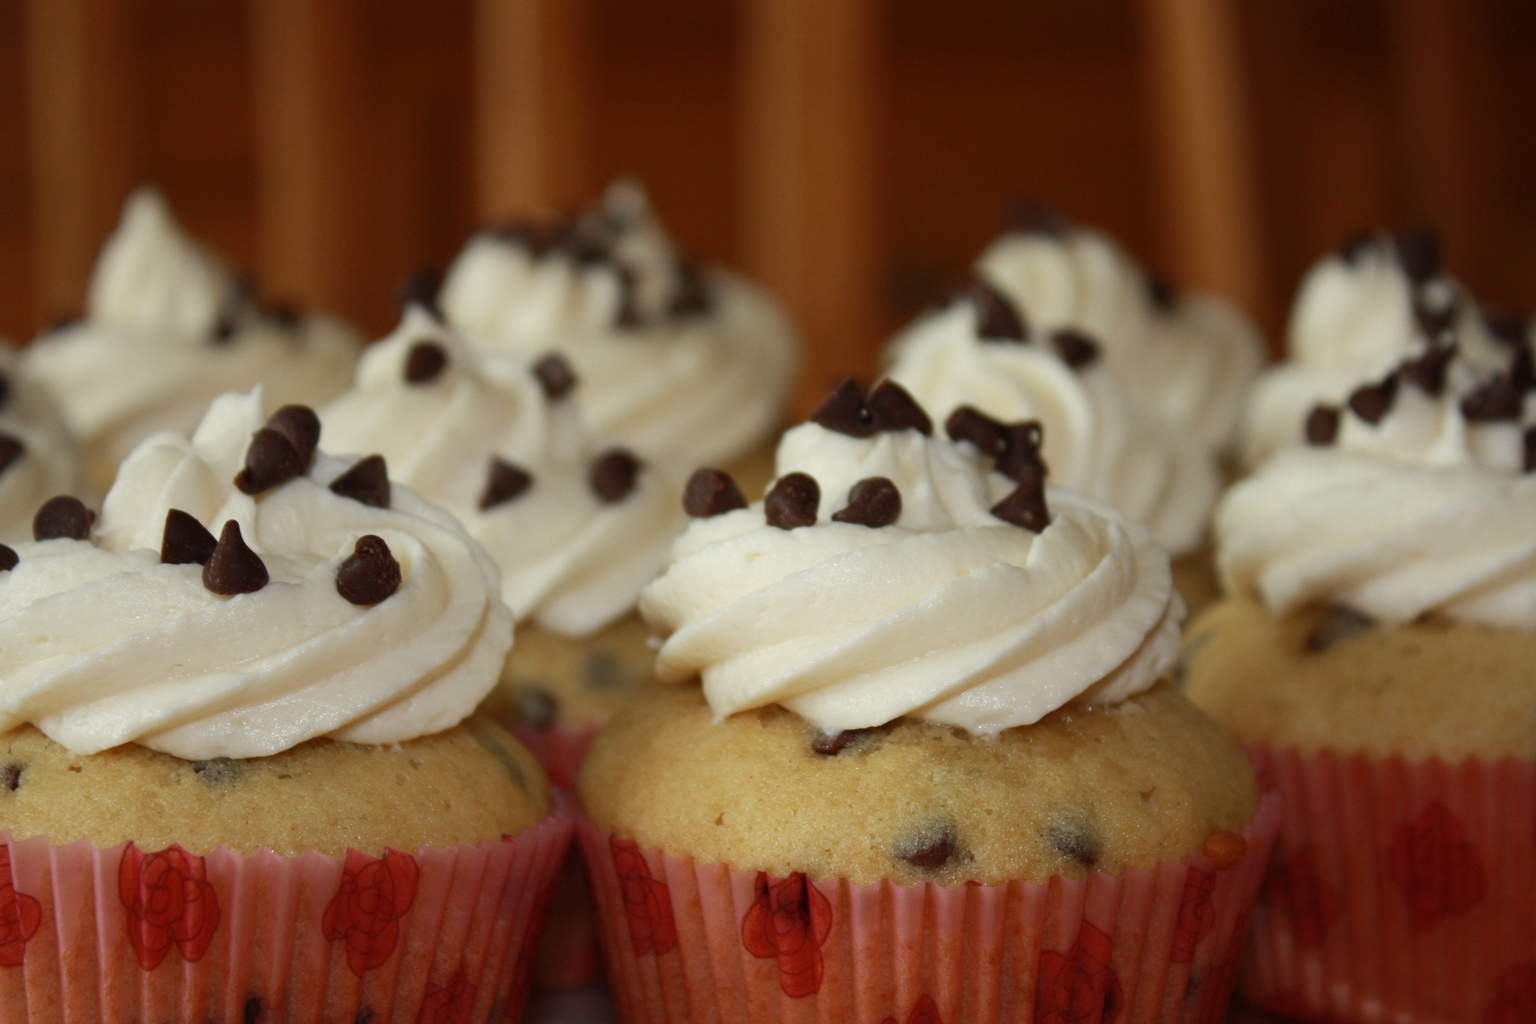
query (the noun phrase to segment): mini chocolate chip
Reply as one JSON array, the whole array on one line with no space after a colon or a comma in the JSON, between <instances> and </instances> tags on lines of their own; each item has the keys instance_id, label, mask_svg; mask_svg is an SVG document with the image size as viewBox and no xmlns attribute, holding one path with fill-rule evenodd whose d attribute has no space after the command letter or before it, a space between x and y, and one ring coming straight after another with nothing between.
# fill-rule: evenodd
<instances>
[{"instance_id":1,"label":"mini chocolate chip","mask_svg":"<svg viewBox=\"0 0 1536 1024\"><path fill-rule=\"evenodd\" d=\"M613 267L619 289L619 301L614 314L613 325L616 329L621 331L637 329L644 325L638 303L638 289L636 276L633 270L627 266L616 263Z\"/></svg>"},{"instance_id":2,"label":"mini chocolate chip","mask_svg":"<svg viewBox=\"0 0 1536 1024\"><path fill-rule=\"evenodd\" d=\"M1410 280L1417 284L1426 282L1439 274L1441 265L1440 242L1436 232L1420 229L1396 233L1392 240L1394 252L1401 267Z\"/></svg>"},{"instance_id":3,"label":"mini chocolate chip","mask_svg":"<svg viewBox=\"0 0 1536 1024\"><path fill-rule=\"evenodd\" d=\"M11 391L11 384L8 376L0 372L0 408L9 402Z\"/></svg>"},{"instance_id":4,"label":"mini chocolate chip","mask_svg":"<svg viewBox=\"0 0 1536 1024\"><path fill-rule=\"evenodd\" d=\"M1514 387L1523 392L1536 388L1536 363L1530 349L1522 347L1516 351L1511 361L1507 372Z\"/></svg>"},{"instance_id":5,"label":"mini chocolate chip","mask_svg":"<svg viewBox=\"0 0 1536 1024\"><path fill-rule=\"evenodd\" d=\"M1010 218L1011 233L1030 235L1040 235L1051 238L1058 238L1069 232L1073 226L1072 221L1060 211L1036 203L1021 203L1016 205Z\"/></svg>"},{"instance_id":6,"label":"mini chocolate chip","mask_svg":"<svg viewBox=\"0 0 1536 1024\"><path fill-rule=\"evenodd\" d=\"M876 528L894 524L900 516L902 502L898 488L890 479L883 477L873 477L860 480L849 490L847 506L831 515L834 521Z\"/></svg>"},{"instance_id":7,"label":"mini chocolate chip","mask_svg":"<svg viewBox=\"0 0 1536 1024\"><path fill-rule=\"evenodd\" d=\"M566 359L557 353L552 352L543 356L533 365L532 372L547 397L554 402L566 397L577 385L578 379L574 371Z\"/></svg>"},{"instance_id":8,"label":"mini chocolate chip","mask_svg":"<svg viewBox=\"0 0 1536 1024\"><path fill-rule=\"evenodd\" d=\"M9 546L4 544L0 544L0 571L12 571L19 563L19 556L15 550Z\"/></svg>"},{"instance_id":9,"label":"mini chocolate chip","mask_svg":"<svg viewBox=\"0 0 1536 1024\"><path fill-rule=\"evenodd\" d=\"M692 473L685 486L683 494L683 507L686 514L695 518L708 518L746 507L747 503L737 484L729 474L713 468L699 468Z\"/></svg>"},{"instance_id":10,"label":"mini chocolate chip","mask_svg":"<svg viewBox=\"0 0 1536 1024\"><path fill-rule=\"evenodd\" d=\"M668 307L668 315L680 318L699 316L709 313L713 305L711 294L697 264L690 260L679 260L675 266L675 288Z\"/></svg>"},{"instance_id":11,"label":"mini chocolate chip","mask_svg":"<svg viewBox=\"0 0 1536 1024\"><path fill-rule=\"evenodd\" d=\"M1529 473L1536 469L1536 427L1529 427L1522 433L1523 461L1523 471ZM4 567L8 569L14 566L15 553L11 553L12 564Z\"/></svg>"},{"instance_id":12,"label":"mini chocolate chip","mask_svg":"<svg viewBox=\"0 0 1536 1024\"><path fill-rule=\"evenodd\" d=\"M280 329L288 331L296 331L300 325L302 318L302 311L296 304L286 301L267 301L262 308L262 315Z\"/></svg>"},{"instance_id":13,"label":"mini chocolate chip","mask_svg":"<svg viewBox=\"0 0 1536 1024\"><path fill-rule=\"evenodd\" d=\"M592 463L588 475L588 482L591 489L603 504L615 504L625 499L634 489L641 464L634 454L624 448L611 448L600 454Z\"/></svg>"},{"instance_id":14,"label":"mini chocolate chip","mask_svg":"<svg viewBox=\"0 0 1536 1024\"><path fill-rule=\"evenodd\" d=\"M365 606L377 605L391 596L399 589L402 581L401 568L383 539L371 534L359 538L354 547L354 552L338 566L336 577L337 592L346 600L356 605Z\"/></svg>"},{"instance_id":15,"label":"mini chocolate chip","mask_svg":"<svg viewBox=\"0 0 1536 1024\"><path fill-rule=\"evenodd\" d=\"M75 497L62 495L51 498L40 507L33 520L33 534L35 540L66 539L87 540L97 514Z\"/></svg>"},{"instance_id":16,"label":"mini chocolate chip","mask_svg":"<svg viewBox=\"0 0 1536 1024\"><path fill-rule=\"evenodd\" d=\"M558 702L551 692L538 686L524 684L513 686L512 693L515 713L520 723L537 732L544 732L553 726L558 715Z\"/></svg>"},{"instance_id":17,"label":"mini chocolate chip","mask_svg":"<svg viewBox=\"0 0 1536 1024\"><path fill-rule=\"evenodd\" d=\"M1338 643L1371 630L1376 624L1374 619L1352 608L1341 605L1331 605L1322 611L1319 623L1307 633L1304 643L1307 650L1313 652L1323 652Z\"/></svg>"},{"instance_id":18,"label":"mini chocolate chip","mask_svg":"<svg viewBox=\"0 0 1536 1024\"><path fill-rule=\"evenodd\" d=\"M969 405L962 405L954 410L945 422L945 430L948 437L955 442L968 441L984 454L993 455L1001 454L1004 442L1004 425Z\"/></svg>"},{"instance_id":19,"label":"mini chocolate chip","mask_svg":"<svg viewBox=\"0 0 1536 1024\"><path fill-rule=\"evenodd\" d=\"M1018 482L1014 490L990 509L991 514L1000 519L1036 533L1042 532L1051 522L1044 492L1044 471L1034 474L1023 474L1015 478Z\"/></svg>"},{"instance_id":20,"label":"mini chocolate chip","mask_svg":"<svg viewBox=\"0 0 1536 1024\"><path fill-rule=\"evenodd\" d=\"M229 344L235 339L238 332L238 321L236 312L224 311L219 314L210 328L209 336L214 345L221 346Z\"/></svg>"},{"instance_id":21,"label":"mini chocolate chip","mask_svg":"<svg viewBox=\"0 0 1536 1024\"><path fill-rule=\"evenodd\" d=\"M234 520L228 520L224 525L216 546L203 567L202 578L205 588L216 594L228 596L257 592L269 583L269 574L262 560L244 541L239 524Z\"/></svg>"},{"instance_id":22,"label":"mini chocolate chip","mask_svg":"<svg viewBox=\"0 0 1536 1024\"><path fill-rule=\"evenodd\" d=\"M1305 420L1305 437L1308 444L1315 446L1329 446L1336 440L1341 418L1340 411L1335 407L1322 404L1314 405Z\"/></svg>"},{"instance_id":23,"label":"mini chocolate chip","mask_svg":"<svg viewBox=\"0 0 1536 1024\"><path fill-rule=\"evenodd\" d=\"M442 284L441 274L434 268L426 267L417 270L408 277L401 286L397 295L399 306L403 309L416 305L440 322L444 319L439 303L439 295Z\"/></svg>"},{"instance_id":24,"label":"mini chocolate chip","mask_svg":"<svg viewBox=\"0 0 1536 1024\"><path fill-rule=\"evenodd\" d=\"M859 438L871 437L876 431L873 414L868 406L864 392L857 382L851 378L845 378L833 391L811 414L810 420L828 430Z\"/></svg>"},{"instance_id":25,"label":"mini chocolate chip","mask_svg":"<svg viewBox=\"0 0 1536 1024\"><path fill-rule=\"evenodd\" d=\"M1024 420L1002 426L995 463L996 470L1011 479L1020 480L1037 475L1043 477L1046 473L1046 466L1040 451L1043 440L1043 427L1037 420Z\"/></svg>"},{"instance_id":26,"label":"mini chocolate chip","mask_svg":"<svg viewBox=\"0 0 1536 1024\"><path fill-rule=\"evenodd\" d=\"M171 507L167 512L164 524L159 561L163 564L207 564L217 545L217 540L197 518L182 510Z\"/></svg>"},{"instance_id":27,"label":"mini chocolate chip","mask_svg":"<svg viewBox=\"0 0 1536 1024\"><path fill-rule=\"evenodd\" d=\"M899 847L896 853L898 858L924 871L936 871L942 868L956 852L956 840L951 830L946 826L936 834L927 833Z\"/></svg>"},{"instance_id":28,"label":"mini chocolate chip","mask_svg":"<svg viewBox=\"0 0 1536 1024\"><path fill-rule=\"evenodd\" d=\"M1048 841L1059 853L1086 869L1093 869L1098 863L1102 854L1102 842L1087 825L1081 822L1060 822L1050 826L1047 832Z\"/></svg>"},{"instance_id":29,"label":"mini chocolate chip","mask_svg":"<svg viewBox=\"0 0 1536 1024\"><path fill-rule=\"evenodd\" d=\"M1054 332L1051 336L1051 344L1060 358L1071 368L1078 369L1092 364L1099 357L1099 345L1082 332L1070 329L1062 329Z\"/></svg>"},{"instance_id":30,"label":"mini chocolate chip","mask_svg":"<svg viewBox=\"0 0 1536 1024\"><path fill-rule=\"evenodd\" d=\"M2 474L17 460L22 457L26 450L24 442L20 438L8 433L0 432L0 474Z\"/></svg>"},{"instance_id":31,"label":"mini chocolate chip","mask_svg":"<svg viewBox=\"0 0 1536 1024\"><path fill-rule=\"evenodd\" d=\"M258 1024L262 1016L263 1004L260 997L253 995L246 1000L243 1009L242 1024Z\"/></svg>"},{"instance_id":32,"label":"mini chocolate chip","mask_svg":"<svg viewBox=\"0 0 1536 1024\"><path fill-rule=\"evenodd\" d=\"M905 388L894 381L888 379L880 381L868 396L867 403L876 432L897 432L910 429L927 436L932 434L932 421L922 407Z\"/></svg>"},{"instance_id":33,"label":"mini chocolate chip","mask_svg":"<svg viewBox=\"0 0 1536 1024\"><path fill-rule=\"evenodd\" d=\"M55 335L82 324L85 318L82 312L77 310L58 313L50 320L45 330L45 335Z\"/></svg>"},{"instance_id":34,"label":"mini chocolate chip","mask_svg":"<svg viewBox=\"0 0 1536 1024\"><path fill-rule=\"evenodd\" d=\"M321 424L318 416L313 409L305 405L289 404L281 407L268 418L264 426L286 437L300 458L306 472L310 466L321 435Z\"/></svg>"},{"instance_id":35,"label":"mini chocolate chip","mask_svg":"<svg viewBox=\"0 0 1536 1024\"><path fill-rule=\"evenodd\" d=\"M361 459L331 483L329 489L336 494L376 508L390 509L392 495L386 462L382 455L372 454Z\"/></svg>"},{"instance_id":36,"label":"mini chocolate chip","mask_svg":"<svg viewBox=\"0 0 1536 1024\"><path fill-rule=\"evenodd\" d=\"M1356 389L1348 396L1347 403L1351 411L1361 419L1372 424L1379 423L1389 412L1396 397L1397 383L1397 374L1391 374L1376 384L1364 385Z\"/></svg>"},{"instance_id":37,"label":"mini chocolate chip","mask_svg":"<svg viewBox=\"0 0 1536 1024\"><path fill-rule=\"evenodd\" d=\"M988 341L1023 342L1027 339L1027 324L1021 311L1000 291L984 281L976 279L967 290L966 297L975 309L977 334L980 339Z\"/></svg>"},{"instance_id":38,"label":"mini chocolate chip","mask_svg":"<svg viewBox=\"0 0 1536 1024\"><path fill-rule=\"evenodd\" d=\"M1434 346L1418 357L1405 362L1402 367L1404 378L1430 396L1439 396L1443 391L1448 367L1455 353L1454 346Z\"/></svg>"},{"instance_id":39,"label":"mini chocolate chip","mask_svg":"<svg viewBox=\"0 0 1536 1024\"><path fill-rule=\"evenodd\" d=\"M247 495L256 495L286 483L302 475L306 469L306 462L287 435L269 427L263 427L254 434L246 454L245 466L234 480L235 486Z\"/></svg>"},{"instance_id":40,"label":"mini chocolate chip","mask_svg":"<svg viewBox=\"0 0 1536 1024\"><path fill-rule=\"evenodd\" d=\"M1177 308L1179 299L1178 289L1166 277L1153 273L1146 276L1146 292L1148 299L1154 308L1165 313L1171 312Z\"/></svg>"},{"instance_id":41,"label":"mini chocolate chip","mask_svg":"<svg viewBox=\"0 0 1536 1024\"><path fill-rule=\"evenodd\" d=\"M1453 327L1458 313L1458 302L1453 298L1437 306L1433 306L1417 298L1413 304L1413 317L1418 330L1432 340L1437 340Z\"/></svg>"},{"instance_id":42,"label":"mini chocolate chip","mask_svg":"<svg viewBox=\"0 0 1536 1024\"><path fill-rule=\"evenodd\" d=\"M26 767L24 763L18 762L7 762L0 770L0 782L7 791L14 792L19 788Z\"/></svg>"},{"instance_id":43,"label":"mini chocolate chip","mask_svg":"<svg viewBox=\"0 0 1536 1024\"><path fill-rule=\"evenodd\" d=\"M479 498L478 506L481 511L486 511L517 498L532 486L533 480L531 474L521 467L497 456L492 456L489 462L486 481Z\"/></svg>"},{"instance_id":44,"label":"mini chocolate chip","mask_svg":"<svg viewBox=\"0 0 1536 1024\"><path fill-rule=\"evenodd\" d=\"M816 521L820 497L820 489L814 478L802 472L793 472L776 480L766 495L764 501L765 516L768 525L787 530L814 525Z\"/></svg>"},{"instance_id":45,"label":"mini chocolate chip","mask_svg":"<svg viewBox=\"0 0 1536 1024\"><path fill-rule=\"evenodd\" d=\"M244 761L237 759L221 757L193 762L193 770L201 783L211 786L223 786L232 782L244 771Z\"/></svg>"},{"instance_id":46,"label":"mini chocolate chip","mask_svg":"<svg viewBox=\"0 0 1536 1024\"><path fill-rule=\"evenodd\" d=\"M1463 398L1460 407L1463 415L1467 420L1477 422L1489 422L1518 419L1523 409L1523 393L1510 374L1500 374L1473 390Z\"/></svg>"},{"instance_id":47,"label":"mini chocolate chip","mask_svg":"<svg viewBox=\"0 0 1536 1024\"><path fill-rule=\"evenodd\" d=\"M608 651L598 650L588 653L581 663L581 674L584 682L591 689L602 691L622 691L630 688L632 681L621 660Z\"/></svg>"},{"instance_id":48,"label":"mini chocolate chip","mask_svg":"<svg viewBox=\"0 0 1536 1024\"><path fill-rule=\"evenodd\" d=\"M831 732L817 731L811 742L811 749L815 754L825 757L836 756L851 745L855 745L870 736L882 731L881 726Z\"/></svg>"},{"instance_id":49,"label":"mini chocolate chip","mask_svg":"<svg viewBox=\"0 0 1536 1024\"><path fill-rule=\"evenodd\" d=\"M428 340L421 340L411 346L403 367L403 377L408 384L415 385L427 384L436 379L446 369L448 361L446 350L438 343Z\"/></svg>"},{"instance_id":50,"label":"mini chocolate chip","mask_svg":"<svg viewBox=\"0 0 1536 1024\"><path fill-rule=\"evenodd\" d=\"M1346 240L1337 250L1338 257L1348 264L1353 265L1357 263L1362 255L1378 245L1380 239L1372 232L1361 232Z\"/></svg>"},{"instance_id":51,"label":"mini chocolate chip","mask_svg":"<svg viewBox=\"0 0 1536 1024\"><path fill-rule=\"evenodd\" d=\"M1485 327L1495 340L1509 346L1524 345L1530 334L1529 321L1524 317L1513 314L1489 313L1484 316Z\"/></svg>"}]
</instances>

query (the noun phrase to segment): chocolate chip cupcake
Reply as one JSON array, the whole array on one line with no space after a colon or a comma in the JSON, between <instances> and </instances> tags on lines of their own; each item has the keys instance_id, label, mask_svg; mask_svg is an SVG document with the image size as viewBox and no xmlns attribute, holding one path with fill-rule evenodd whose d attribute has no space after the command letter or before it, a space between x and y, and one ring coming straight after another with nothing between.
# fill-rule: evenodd
<instances>
[{"instance_id":1,"label":"chocolate chip cupcake","mask_svg":"<svg viewBox=\"0 0 1536 1024\"><path fill-rule=\"evenodd\" d=\"M1260 1004L1317 1020L1510 1020L1508 992L1536 949L1536 898L1530 824L1536 817L1536 697L1527 680L1536 652L1536 529L1528 512L1536 501L1536 413L1530 352L1521 347L1494 374L1449 345L1450 334L1382 376L1360 382L1338 406L1318 405L1309 417L1311 445L1281 449L1227 494L1217 514L1218 556L1229 596L1193 625L1183 669L1189 696L1252 746L1267 778L1284 796L1287 822L1257 922L1247 994Z\"/></svg>"},{"instance_id":2,"label":"chocolate chip cupcake","mask_svg":"<svg viewBox=\"0 0 1536 1024\"><path fill-rule=\"evenodd\" d=\"M1273 805L1260 813L1252 772L1238 747L1163 680L1177 650L1182 604L1172 588L1166 556L1147 534L1096 503L1047 487L1036 435L1022 430L993 452L935 437L928 414L898 385L886 381L867 395L849 383L780 443L777 479L760 502L744 508L726 479L702 474L688 486L696 521L676 544L671 565L642 595L641 613L666 638L658 654L659 687L618 715L595 743L581 775L582 839L599 905L611 977L626 1020L945 1020L1082 1019L1214 1020L1226 1003L1245 917L1278 819Z\"/></svg>"},{"instance_id":3,"label":"chocolate chip cupcake","mask_svg":"<svg viewBox=\"0 0 1536 1024\"><path fill-rule=\"evenodd\" d=\"M142 440L160 430L191 431L214 396L262 384L270 401L314 404L338 393L347 385L360 340L352 329L336 319L262 301L212 253L185 234L160 194L146 187L129 196L121 223L105 244L91 278L83 315L41 335L26 351L26 370L48 389L69 428L84 449L88 482L101 493L108 489L120 461Z\"/></svg>"},{"instance_id":4,"label":"chocolate chip cupcake","mask_svg":"<svg viewBox=\"0 0 1536 1024\"><path fill-rule=\"evenodd\" d=\"M492 562L450 517L397 486L362 495L347 483L357 467L316 453L321 424L309 408L290 405L265 418L260 391L218 398L191 439L162 432L129 455L99 514L74 497L54 497L36 512L33 541L6 548L0 583L0 647L8 667L0 687L0 895L7 927L0 963L0 1003L38 1020L293 1020L416 1019L444 1000L472 1009L477 1018L517 1012L541 902L562 856L568 828L533 757L493 723L470 716L494 683L512 637Z\"/></svg>"},{"instance_id":5,"label":"chocolate chip cupcake","mask_svg":"<svg viewBox=\"0 0 1536 1024\"><path fill-rule=\"evenodd\" d=\"M781 310L762 291L735 273L698 263L677 249L636 183L621 181L611 185L598 204L560 222L517 222L491 228L472 238L448 271L440 297L443 313L472 343L534 359L553 351L565 358L583 383L582 412L593 432L653 459L672 461L683 474L700 465L723 466L754 487L765 484L772 471L772 452L798 368L799 342Z\"/></svg>"},{"instance_id":6,"label":"chocolate chip cupcake","mask_svg":"<svg viewBox=\"0 0 1536 1024\"><path fill-rule=\"evenodd\" d=\"M13 543L30 538L32 520L37 508L49 498L62 493L85 493L79 451L45 391L22 369L20 353L0 338L0 543Z\"/></svg>"}]
</instances>

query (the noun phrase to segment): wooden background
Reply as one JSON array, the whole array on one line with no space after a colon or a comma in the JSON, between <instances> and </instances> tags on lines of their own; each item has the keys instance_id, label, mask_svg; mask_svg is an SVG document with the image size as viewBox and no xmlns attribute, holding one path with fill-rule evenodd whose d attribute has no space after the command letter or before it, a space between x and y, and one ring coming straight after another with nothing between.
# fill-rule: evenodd
<instances>
[{"instance_id":1,"label":"wooden background","mask_svg":"<svg viewBox=\"0 0 1536 1024\"><path fill-rule=\"evenodd\" d=\"M133 183L159 182L186 223L281 296L340 310L376 334L391 326L393 286L419 264L445 262L477 222L502 213L588 201L615 172L640 175L677 235L702 253L744 266L773 286L797 314L812 344L802 400L841 369L866 365L889 330L953 285L1017 200L1040 200L1115 231L1139 257L1181 281L1218 289L1248 304L1273 337L1300 272L1314 255L1369 224L1437 223L1446 233L1452 266L1482 295L1506 308L1536 307L1536 133L1528 129L1536 54L1536 3L1512 0L644 0L0 0L0 268L0 332L19 338L78 306L92 258Z\"/></svg>"}]
</instances>

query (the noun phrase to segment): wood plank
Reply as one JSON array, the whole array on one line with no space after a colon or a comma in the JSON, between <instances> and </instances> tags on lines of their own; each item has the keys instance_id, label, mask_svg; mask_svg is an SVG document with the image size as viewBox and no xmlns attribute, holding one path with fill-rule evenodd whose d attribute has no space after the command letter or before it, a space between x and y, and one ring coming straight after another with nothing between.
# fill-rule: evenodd
<instances>
[{"instance_id":1,"label":"wood plank","mask_svg":"<svg viewBox=\"0 0 1536 1024\"><path fill-rule=\"evenodd\" d=\"M801 409L813 404L833 380L846 373L869 373L885 331L880 306L877 163L877 85L879 8L876 0L745 0L741 21L743 66L740 216L747 268L785 301L806 336L808 357L800 394Z\"/></svg>"}]
</instances>

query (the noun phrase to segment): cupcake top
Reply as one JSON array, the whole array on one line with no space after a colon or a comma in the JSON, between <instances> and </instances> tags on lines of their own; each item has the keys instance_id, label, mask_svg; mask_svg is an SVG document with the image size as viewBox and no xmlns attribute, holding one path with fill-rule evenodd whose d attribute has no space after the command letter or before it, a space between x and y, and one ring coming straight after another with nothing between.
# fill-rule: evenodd
<instances>
[{"instance_id":1,"label":"cupcake top","mask_svg":"<svg viewBox=\"0 0 1536 1024\"><path fill-rule=\"evenodd\" d=\"M566 636L587 636L633 610L641 588L663 568L669 544L685 524L672 478L624 447L595 441L583 427L578 406L589 390L565 358L552 352L530 362L519 352L474 350L421 306L411 306L396 332L371 347L360 363L354 388L321 411L332 450L384 456L392 477L453 512L501 567L502 596L519 617Z\"/></svg>"},{"instance_id":2,"label":"cupcake top","mask_svg":"<svg viewBox=\"0 0 1536 1024\"><path fill-rule=\"evenodd\" d=\"M1252 389L1243 424L1243 460L1250 467L1281 448L1304 443L1304 420L1316 403L1340 403L1363 379L1387 374L1402 361L1436 346L1455 345L1462 361L1492 371L1516 348L1530 345L1523 322L1487 321L1459 283L1444 272L1437 240L1428 233L1374 234L1360 236L1318 262L1304 277L1289 319L1286 360L1263 374Z\"/></svg>"},{"instance_id":3,"label":"cupcake top","mask_svg":"<svg viewBox=\"0 0 1536 1024\"><path fill-rule=\"evenodd\" d=\"M20 354L8 343L0 339L0 542L14 543L30 537L32 518L39 505L54 494L80 492L83 483L78 449L49 398L22 368Z\"/></svg>"},{"instance_id":4,"label":"cupcake top","mask_svg":"<svg viewBox=\"0 0 1536 1024\"><path fill-rule=\"evenodd\" d=\"M767 296L743 279L718 268L700 266L678 252L636 185L624 181L611 186L599 204L562 224L544 227L519 224L481 233L471 240L449 270L440 300L447 319L476 345L519 352L531 359L554 350L567 359L583 382L583 414L595 432L657 457L675 458L687 466L735 460L769 437L779 423L798 363L797 341L784 316Z\"/></svg>"},{"instance_id":5,"label":"cupcake top","mask_svg":"<svg viewBox=\"0 0 1536 1024\"><path fill-rule=\"evenodd\" d=\"M867 395L847 382L803 425L785 434L778 451L779 476L762 501L749 506L724 475L702 470L690 481L685 502L697 519L676 542L670 567L641 595L641 613L664 637L657 674L671 683L698 677L717 717L778 703L827 733L877 726L905 716L987 734L1034 722L1067 702L1108 703L1142 692L1160 677L1176 657L1183 603L1172 589L1167 557L1147 533L1094 502L1045 487L1037 424L1001 426L979 419L956 431L959 441L935 437L927 414L899 386L887 381Z\"/></svg>"},{"instance_id":6,"label":"cupcake top","mask_svg":"<svg viewBox=\"0 0 1536 1024\"><path fill-rule=\"evenodd\" d=\"M394 743L442 731L464 719L494 684L511 641L511 617L498 598L495 566L452 518L401 487L373 487L360 467L315 453L320 421L306 407L286 406L265 420L260 389L216 399L192 438L164 432L142 443L124 463L99 518L76 499L59 496L42 505L33 523L36 540L0 550L0 655L8 666L0 692L0 733L28 722L69 750L86 755L131 742L186 759L265 757L320 736L368 744Z\"/></svg>"},{"instance_id":7,"label":"cupcake top","mask_svg":"<svg viewBox=\"0 0 1536 1024\"><path fill-rule=\"evenodd\" d=\"M344 389L359 342L352 330L331 317L298 314L288 307L262 306L219 259L184 233L158 192L141 188L128 198L121 223L107 241L92 274L83 317L43 336L26 351L27 370L49 389L71 431L88 450L94 482L105 489L118 462L143 438L161 429L190 430L215 396L261 383L274 401L316 402Z\"/></svg>"},{"instance_id":8,"label":"cupcake top","mask_svg":"<svg viewBox=\"0 0 1536 1024\"><path fill-rule=\"evenodd\" d=\"M976 262L977 273L1017 304L1030 326L1045 332L1072 328L1100 341L1108 368L1123 381L1157 381L1138 395L1147 407L1216 450L1224 450L1234 442L1243 395L1265 359L1262 340L1249 320L1231 304L1211 294L1178 290L1141 268L1107 235L1072 224L1057 215L1037 212L1021 219L1016 228L993 243Z\"/></svg>"},{"instance_id":9,"label":"cupcake top","mask_svg":"<svg viewBox=\"0 0 1536 1024\"><path fill-rule=\"evenodd\" d=\"M1357 384L1340 405L1317 404L1305 418L1306 446L1283 449L1229 491L1217 511L1218 565L1229 590L1257 598L1278 615L1317 603L1338 604L1385 623L1405 623L1426 616L1515 630L1536 631L1536 452L1536 405L1530 400L1536 381L1529 350L1517 349L1495 373L1447 344L1434 344L1380 377Z\"/></svg>"},{"instance_id":10,"label":"cupcake top","mask_svg":"<svg viewBox=\"0 0 1536 1024\"><path fill-rule=\"evenodd\" d=\"M1079 328L1037 329L1003 292L980 279L947 307L916 322L894 340L889 374L938 415L966 417L973 410L1002 421L1034 419L1043 427L1044 453L1055 485L1108 503L1130 520L1147 526L1157 541L1177 556L1198 549L1220 484L1216 455L1188 426L1167 421L1122 384L1107 365L1102 344Z\"/></svg>"}]
</instances>

